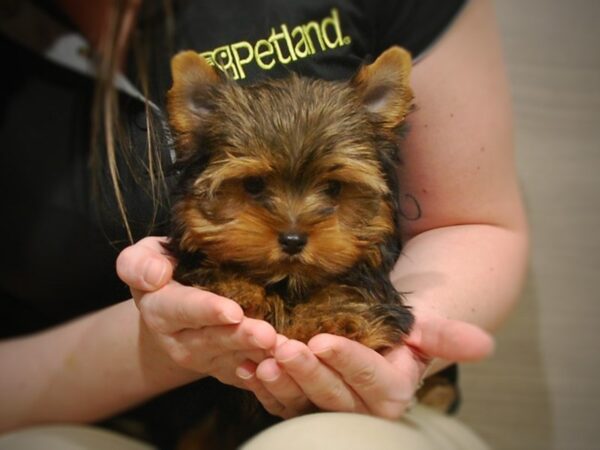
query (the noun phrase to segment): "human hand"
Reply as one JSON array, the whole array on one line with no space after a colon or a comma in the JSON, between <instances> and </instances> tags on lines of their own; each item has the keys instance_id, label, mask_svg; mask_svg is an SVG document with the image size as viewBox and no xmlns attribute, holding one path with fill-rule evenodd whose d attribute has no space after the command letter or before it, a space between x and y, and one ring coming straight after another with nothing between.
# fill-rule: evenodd
<instances>
[{"instance_id":1,"label":"human hand","mask_svg":"<svg viewBox=\"0 0 600 450\"><path fill-rule=\"evenodd\" d=\"M475 326L467 323L445 319L432 313L418 313L413 330L402 345L396 346L382 355L358 343L342 337L324 334L315 336L307 345L279 336L274 356L257 364L248 360L237 370L248 388L254 391L260 401L270 413L287 418L302 414L316 408L323 410L365 413L392 419L401 417L414 400L414 395L433 358L462 362L477 360L488 356L493 350L493 340L487 333Z\"/></svg>"},{"instance_id":2,"label":"human hand","mask_svg":"<svg viewBox=\"0 0 600 450\"><path fill-rule=\"evenodd\" d=\"M166 253L161 244L165 238L148 237L122 251L117 260L117 271L120 277L130 288L141 317L141 329L147 339L142 340L154 345L180 367L201 376L210 375L227 384L244 387L235 370L243 361L249 360L259 364L267 355L266 350L274 347L276 340L275 330L266 322L245 317L241 307L234 301L197 288L182 285L171 279L175 263Z\"/></svg>"}]
</instances>

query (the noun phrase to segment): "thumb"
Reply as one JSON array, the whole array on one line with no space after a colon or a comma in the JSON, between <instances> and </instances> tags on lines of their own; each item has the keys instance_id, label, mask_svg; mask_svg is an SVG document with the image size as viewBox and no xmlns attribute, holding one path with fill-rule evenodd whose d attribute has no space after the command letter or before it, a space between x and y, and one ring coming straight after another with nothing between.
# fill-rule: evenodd
<instances>
[{"instance_id":1,"label":"thumb","mask_svg":"<svg viewBox=\"0 0 600 450\"><path fill-rule=\"evenodd\" d=\"M133 289L144 291L154 291L162 287L171 280L173 272L173 263L166 254L162 244L164 239L152 237L148 237L143 239L131 246L124 249L119 255L116 262L116 268L119 278Z\"/></svg>"},{"instance_id":2,"label":"thumb","mask_svg":"<svg viewBox=\"0 0 600 450\"><path fill-rule=\"evenodd\" d=\"M469 323L455 320L447 319L435 314L427 314L421 313L416 315L413 330L405 340L406 344L416 349L429 357L435 357L457 362L464 362L481 360L493 354L495 344L492 336L481 328Z\"/></svg>"}]
</instances>

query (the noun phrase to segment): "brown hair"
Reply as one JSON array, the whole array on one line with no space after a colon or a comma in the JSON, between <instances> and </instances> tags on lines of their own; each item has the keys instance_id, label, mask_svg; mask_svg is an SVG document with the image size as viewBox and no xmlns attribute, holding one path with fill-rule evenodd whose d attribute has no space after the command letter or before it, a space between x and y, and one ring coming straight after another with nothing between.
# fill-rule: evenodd
<instances>
[{"instance_id":1,"label":"brown hair","mask_svg":"<svg viewBox=\"0 0 600 450\"><path fill-rule=\"evenodd\" d=\"M101 203L104 192L102 192L101 174L108 173L114 198L124 230L130 243L134 242L134 235L129 218L128 208L123 190L122 175L124 170L144 189L152 200L153 207L152 220L147 226L146 233L153 228L159 209L167 202L165 177L161 161L158 134L163 131L152 108L148 68L148 52L152 49L150 44L144 35L144 29L131 22L133 18L126 2L114 1L106 25L105 35L98 53L97 64L97 80L91 112L91 154L90 161L93 177L94 196ZM114 83L124 58L118 50L124 47L128 41L138 77L136 81L145 99L146 161L141 171L139 162L134 162L139 156L135 153L130 139L120 117L118 93ZM164 13L167 36L172 42L173 18L171 0L161 0ZM139 14L145 14L144 7L157 8L152 2L141 2Z\"/></svg>"}]
</instances>

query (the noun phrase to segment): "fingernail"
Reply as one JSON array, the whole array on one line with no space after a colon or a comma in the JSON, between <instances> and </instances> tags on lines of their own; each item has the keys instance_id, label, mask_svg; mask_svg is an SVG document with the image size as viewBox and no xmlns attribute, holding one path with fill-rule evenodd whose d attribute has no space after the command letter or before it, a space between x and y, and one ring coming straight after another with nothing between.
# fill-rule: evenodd
<instances>
[{"instance_id":1,"label":"fingernail","mask_svg":"<svg viewBox=\"0 0 600 450\"><path fill-rule=\"evenodd\" d=\"M268 346L263 343L259 342L255 335L251 335L250 338L250 342L257 347L261 349L267 349Z\"/></svg>"},{"instance_id":2,"label":"fingernail","mask_svg":"<svg viewBox=\"0 0 600 450\"><path fill-rule=\"evenodd\" d=\"M268 349L268 353L271 357L275 357L275 354L278 347L288 341L289 339L283 335L277 334L276 338L276 342L274 346L272 348Z\"/></svg>"},{"instance_id":3,"label":"fingernail","mask_svg":"<svg viewBox=\"0 0 600 450\"><path fill-rule=\"evenodd\" d=\"M294 355L292 356L280 358L276 358L276 360L280 363L285 365L290 363L298 358L298 355Z\"/></svg>"},{"instance_id":4,"label":"fingernail","mask_svg":"<svg viewBox=\"0 0 600 450\"><path fill-rule=\"evenodd\" d=\"M155 287L160 286L163 280L164 275L167 269L165 264L161 262L154 259L149 259L144 268L142 277L145 282L149 285Z\"/></svg>"},{"instance_id":5,"label":"fingernail","mask_svg":"<svg viewBox=\"0 0 600 450\"><path fill-rule=\"evenodd\" d=\"M236 375L240 378L244 380L248 380L252 378L254 375L254 373L247 369L243 367L238 367L236 370Z\"/></svg>"},{"instance_id":6,"label":"fingernail","mask_svg":"<svg viewBox=\"0 0 600 450\"><path fill-rule=\"evenodd\" d=\"M237 324L241 322L243 315L244 314L239 314L239 311L235 310L237 311L224 311L218 314L221 320L222 321L227 324Z\"/></svg>"},{"instance_id":7,"label":"fingernail","mask_svg":"<svg viewBox=\"0 0 600 450\"><path fill-rule=\"evenodd\" d=\"M277 361L285 364L290 362L298 358L300 354L298 350L293 348L288 348L284 347L277 350L275 357Z\"/></svg>"},{"instance_id":8,"label":"fingernail","mask_svg":"<svg viewBox=\"0 0 600 450\"><path fill-rule=\"evenodd\" d=\"M265 382L270 383L274 382L280 377L280 373L275 371L274 372L266 376L260 377L260 380Z\"/></svg>"},{"instance_id":9,"label":"fingernail","mask_svg":"<svg viewBox=\"0 0 600 450\"><path fill-rule=\"evenodd\" d=\"M313 353L319 357L324 357L324 358L328 357L332 355L333 351L332 347L324 347L322 348L312 349Z\"/></svg>"}]
</instances>

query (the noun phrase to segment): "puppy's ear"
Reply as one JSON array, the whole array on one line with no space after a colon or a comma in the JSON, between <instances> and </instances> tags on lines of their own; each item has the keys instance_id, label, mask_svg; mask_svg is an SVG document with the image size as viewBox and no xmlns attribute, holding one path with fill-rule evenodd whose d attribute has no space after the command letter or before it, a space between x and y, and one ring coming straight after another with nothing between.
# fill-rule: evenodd
<instances>
[{"instance_id":1,"label":"puppy's ear","mask_svg":"<svg viewBox=\"0 0 600 450\"><path fill-rule=\"evenodd\" d=\"M171 61L171 68L173 84L167 95L167 107L170 125L176 133L178 158L193 145L193 139L201 130L204 121L211 111L210 101L207 94L212 87L222 82L221 76L204 58L194 51L186 51L176 54Z\"/></svg>"},{"instance_id":2,"label":"puppy's ear","mask_svg":"<svg viewBox=\"0 0 600 450\"><path fill-rule=\"evenodd\" d=\"M363 103L367 110L379 116L384 126L390 128L396 127L404 121L412 106L413 94L410 86L411 56L409 52L399 47L391 47L379 56L372 64L363 66L351 81L351 85L356 89Z\"/></svg>"}]
</instances>

